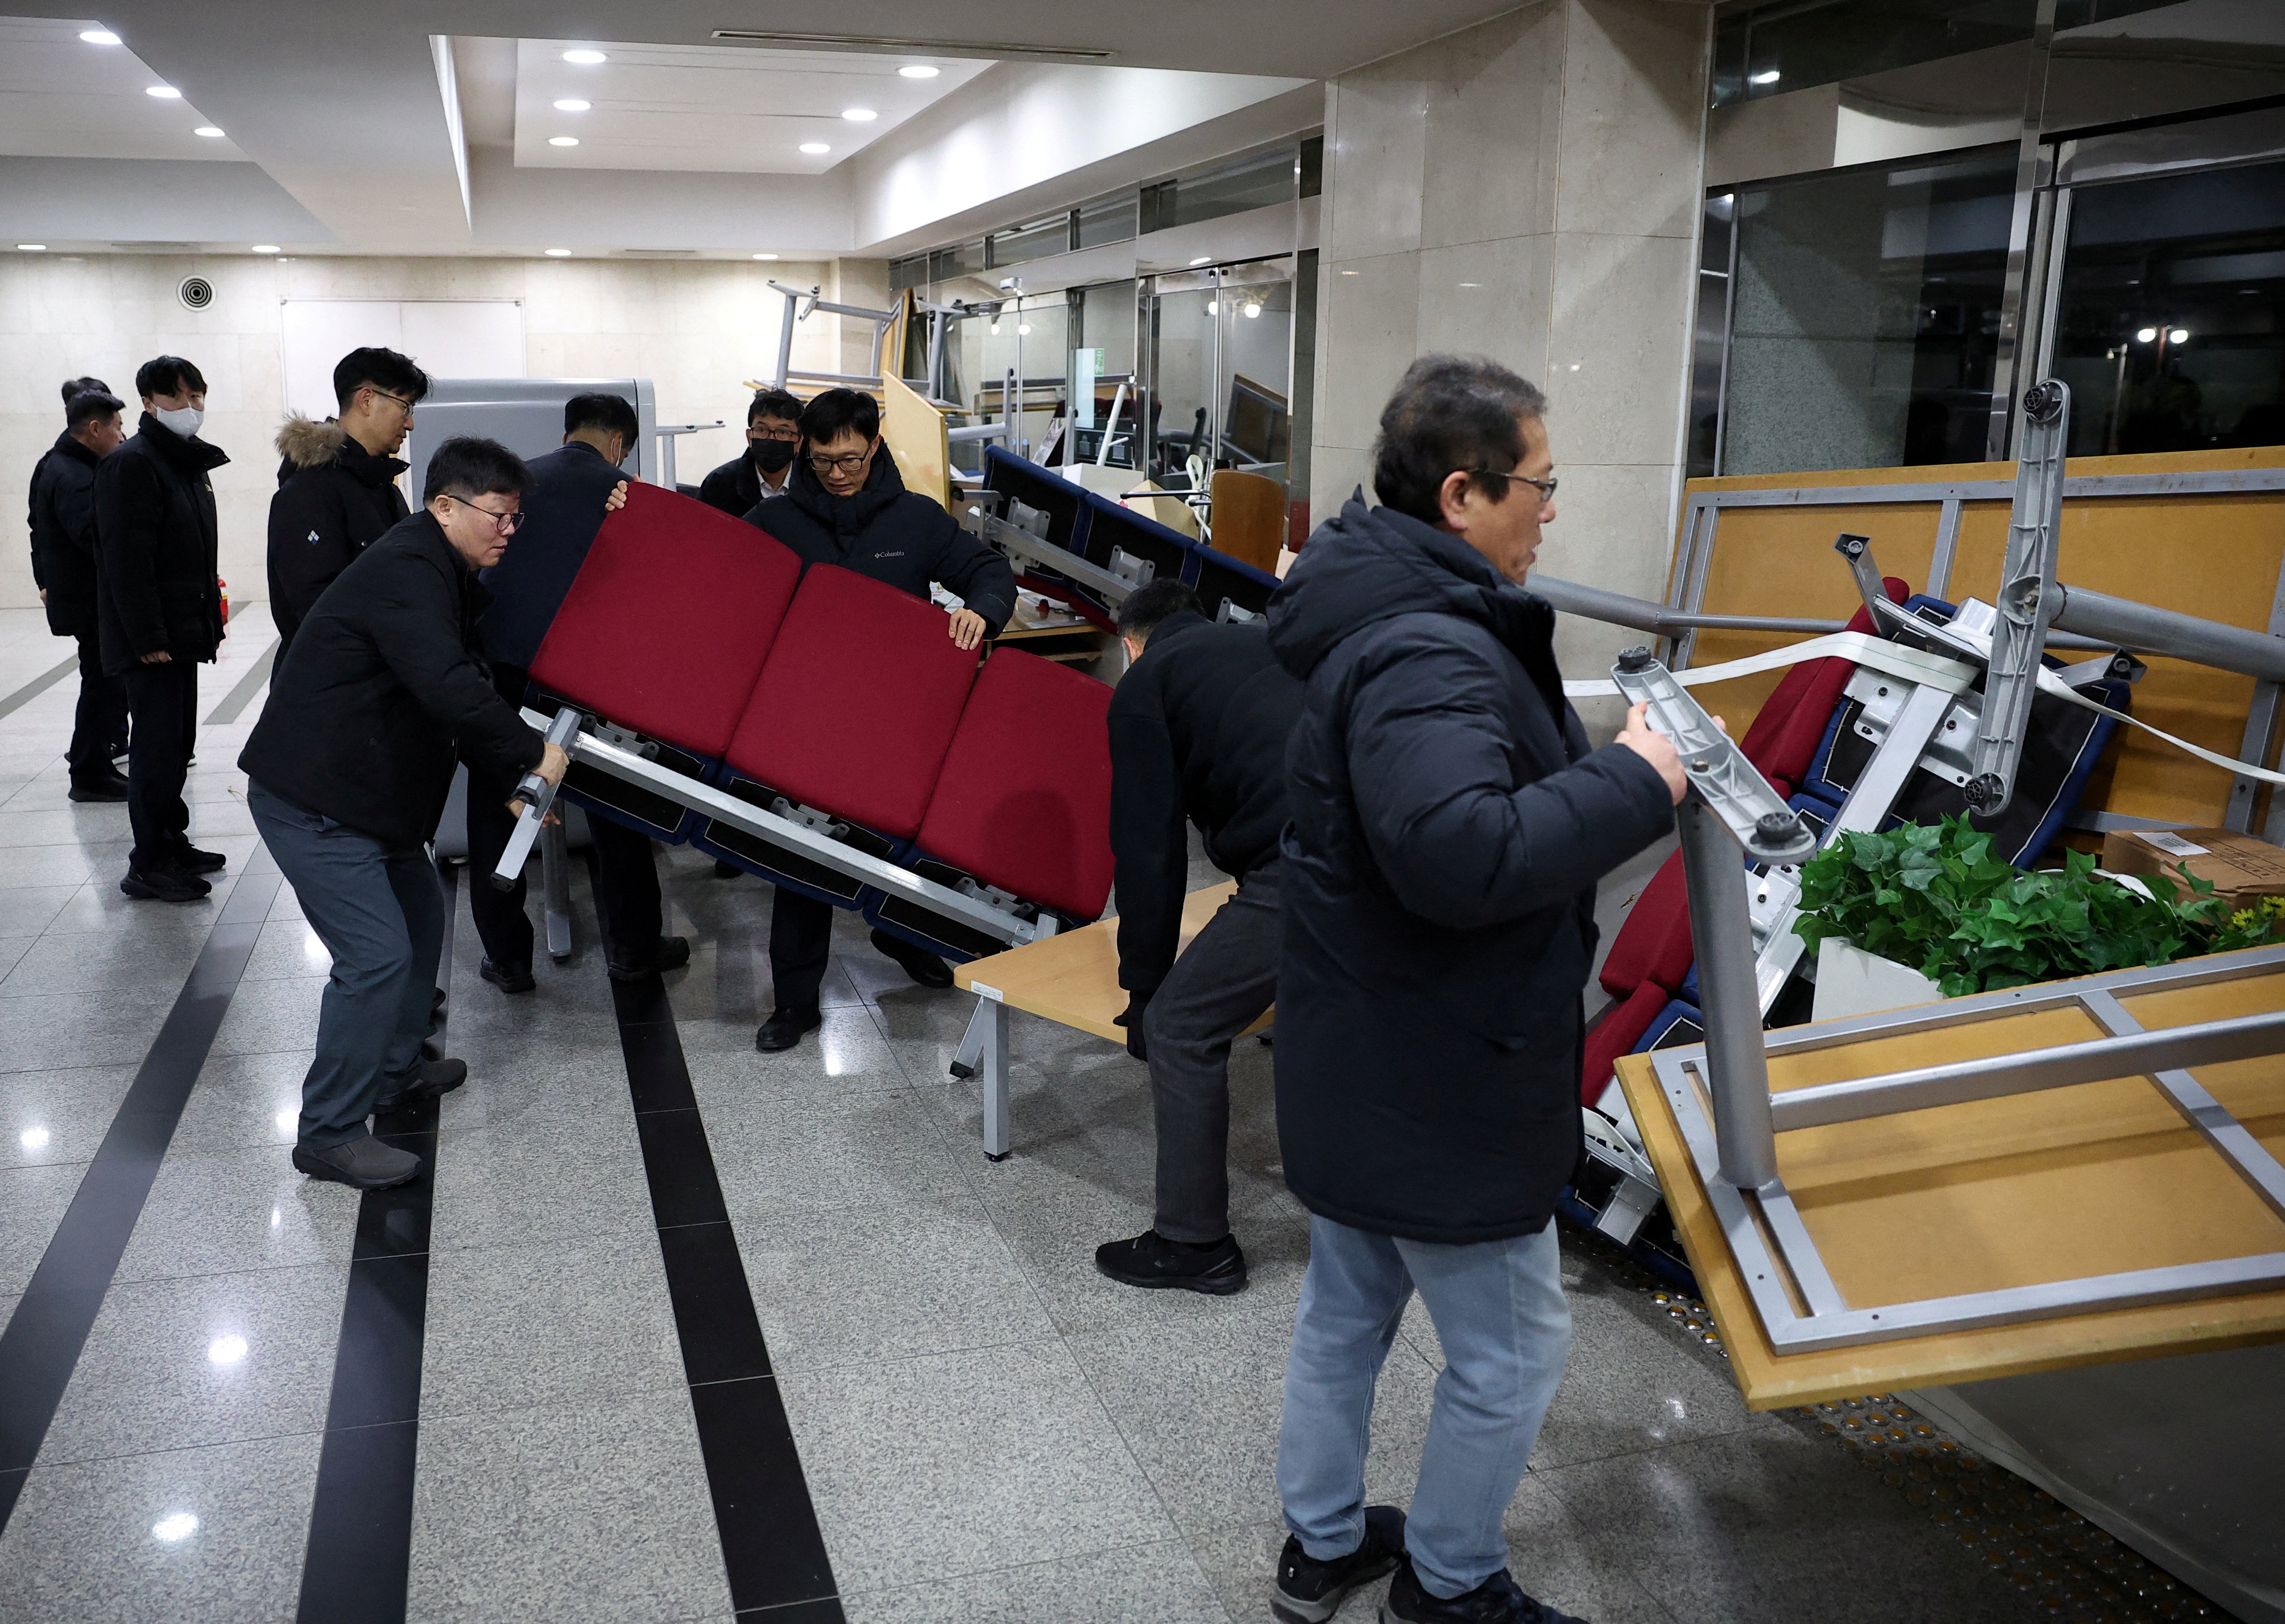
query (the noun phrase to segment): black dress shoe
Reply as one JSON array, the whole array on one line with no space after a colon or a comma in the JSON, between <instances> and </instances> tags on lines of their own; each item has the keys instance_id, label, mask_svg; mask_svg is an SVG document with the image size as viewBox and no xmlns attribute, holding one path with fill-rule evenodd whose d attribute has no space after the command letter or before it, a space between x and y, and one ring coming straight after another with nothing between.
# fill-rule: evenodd
<instances>
[{"instance_id":1,"label":"black dress shoe","mask_svg":"<svg viewBox=\"0 0 2285 1624\"><path fill-rule=\"evenodd\" d=\"M511 995L530 992L535 989L536 984L530 964L497 964L487 957L480 962L479 975L482 978L496 986L505 993Z\"/></svg>"},{"instance_id":2,"label":"black dress shoe","mask_svg":"<svg viewBox=\"0 0 2285 1624\"><path fill-rule=\"evenodd\" d=\"M203 851L185 844L175 849L174 857L175 865L189 874L201 875L217 872L227 867L228 859L224 854Z\"/></svg>"},{"instance_id":3,"label":"black dress shoe","mask_svg":"<svg viewBox=\"0 0 2285 1624\"><path fill-rule=\"evenodd\" d=\"M1129 1240L1104 1243L1095 1251L1097 1271L1111 1279L1143 1289L1184 1289L1213 1295L1229 1295L1244 1289L1248 1280L1243 1252L1232 1235L1204 1246L1163 1238L1154 1228Z\"/></svg>"},{"instance_id":4,"label":"black dress shoe","mask_svg":"<svg viewBox=\"0 0 2285 1624\"><path fill-rule=\"evenodd\" d=\"M954 984L951 969L937 955L879 929L875 929L870 935L871 944L876 949L899 964L913 981L921 985L934 989L948 988Z\"/></svg>"},{"instance_id":5,"label":"black dress shoe","mask_svg":"<svg viewBox=\"0 0 2285 1624\"><path fill-rule=\"evenodd\" d=\"M781 1052L795 1047L803 1034L821 1027L821 1013L814 1008L806 1009L775 1010L758 1031L755 1043L758 1050L764 1053Z\"/></svg>"},{"instance_id":6,"label":"black dress shoe","mask_svg":"<svg viewBox=\"0 0 2285 1624\"><path fill-rule=\"evenodd\" d=\"M1405 1514L1396 1507L1382 1505L1365 1508L1365 1530L1357 1549L1344 1557L1321 1562L1307 1557L1297 1537L1288 1535L1278 1565L1276 1591L1270 1604L1273 1613L1287 1624L1321 1624L1333 1616L1349 1592L1394 1569L1403 1553Z\"/></svg>"},{"instance_id":7,"label":"black dress shoe","mask_svg":"<svg viewBox=\"0 0 2285 1624\"><path fill-rule=\"evenodd\" d=\"M1449 1599L1433 1597L1420 1584L1409 1556L1400 1561L1381 1613L1382 1620L1405 1624L1587 1624L1585 1620L1551 1607L1525 1594L1504 1568L1464 1595Z\"/></svg>"},{"instance_id":8,"label":"black dress shoe","mask_svg":"<svg viewBox=\"0 0 2285 1624\"><path fill-rule=\"evenodd\" d=\"M75 803L118 803L129 799L130 785L125 776L107 767L102 772L72 775L67 798Z\"/></svg>"},{"instance_id":9,"label":"black dress shoe","mask_svg":"<svg viewBox=\"0 0 2285 1624\"><path fill-rule=\"evenodd\" d=\"M462 1058L449 1058L420 1062L404 1086L396 1094L375 1103L375 1114L404 1110L418 1102L441 1096L461 1087L467 1077L467 1064Z\"/></svg>"},{"instance_id":10,"label":"black dress shoe","mask_svg":"<svg viewBox=\"0 0 2285 1624\"><path fill-rule=\"evenodd\" d=\"M617 960L607 959L607 973L611 980L621 982L638 981L654 973L663 973L685 967L689 962L690 950L687 939L679 936L663 936L658 938L648 962L632 964Z\"/></svg>"},{"instance_id":11,"label":"black dress shoe","mask_svg":"<svg viewBox=\"0 0 2285 1624\"><path fill-rule=\"evenodd\" d=\"M119 885L122 893L130 898L182 902L197 901L211 894L211 885L200 877L173 868L130 869Z\"/></svg>"},{"instance_id":12,"label":"black dress shoe","mask_svg":"<svg viewBox=\"0 0 2285 1624\"><path fill-rule=\"evenodd\" d=\"M387 1189L410 1181L422 1171L420 1157L368 1134L342 1145L317 1150L297 1143L290 1156L294 1165L310 1177L337 1181L366 1190Z\"/></svg>"}]
</instances>

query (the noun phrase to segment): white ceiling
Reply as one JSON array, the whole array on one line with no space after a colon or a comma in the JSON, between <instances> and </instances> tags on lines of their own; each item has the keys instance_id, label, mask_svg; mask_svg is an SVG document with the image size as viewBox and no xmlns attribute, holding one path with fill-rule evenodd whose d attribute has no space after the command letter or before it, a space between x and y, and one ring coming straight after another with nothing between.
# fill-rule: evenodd
<instances>
[{"instance_id":1,"label":"white ceiling","mask_svg":"<svg viewBox=\"0 0 2285 1624\"><path fill-rule=\"evenodd\" d=\"M989 60L726 46L667 46L527 39L517 43L514 123L515 163L522 168L820 175L989 68ZM601 50L608 60L598 66L564 61L566 48ZM587 111L557 111L554 102L566 98L589 101ZM933 67L933 79L902 78L900 67ZM843 118L849 108L867 108L878 115L868 122ZM551 146L550 137L577 137L577 147ZM826 154L804 154L804 143L826 144Z\"/></svg>"},{"instance_id":2,"label":"white ceiling","mask_svg":"<svg viewBox=\"0 0 2285 1624\"><path fill-rule=\"evenodd\" d=\"M0 155L241 161L246 157L229 138L197 137L194 129L210 123L186 98L164 99L146 95L146 88L166 82L123 45L98 46L82 42L78 34L103 27L93 20L0 18Z\"/></svg>"}]
</instances>

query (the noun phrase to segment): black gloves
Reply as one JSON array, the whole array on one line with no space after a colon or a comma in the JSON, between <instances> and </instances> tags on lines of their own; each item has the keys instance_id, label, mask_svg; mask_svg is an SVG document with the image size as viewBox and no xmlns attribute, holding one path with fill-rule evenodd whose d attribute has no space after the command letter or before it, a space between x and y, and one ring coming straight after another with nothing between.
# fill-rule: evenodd
<instances>
[{"instance_id":1,"label":"black gloves","mask_svg":"<svg viewBox=\"0 0 2285 1624\"><path fill-rule=\"evenodd\" d=\"M1147 1063L1148 1058L1143 1026L1148 1000L1130 994L1130 1002L1127 1010L1115 1018L1115 1024L1126 1028L1126 1047L1131 1056Z\"/></svg>"}]
</instances>

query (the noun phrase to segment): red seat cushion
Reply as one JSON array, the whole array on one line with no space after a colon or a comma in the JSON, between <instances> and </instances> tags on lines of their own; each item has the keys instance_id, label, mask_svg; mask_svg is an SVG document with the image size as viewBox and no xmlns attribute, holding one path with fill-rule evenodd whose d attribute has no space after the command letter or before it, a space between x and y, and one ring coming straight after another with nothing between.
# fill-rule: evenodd
<instances>
[{"instance_id":1,"label":"red seat cushion","mask_svg":"<svg viewBox=\"0 0 2285 1624\"><path fill-rule=\"evenodd\" d=\"M1632 1051L1653 1020L1671 1000L1669 993L1653 983L1645 982L1606 1014L1586 1036L1582 1060L1581 1103L1592 1106L1614 1078L1616 1058Z\"/></svg>"},{"instance_id":2,"label":"red seat cushion","mask_svg":"<svg viewBox=\"0 0 2285 1624\"><path fill-rule=\"evenodd\" d=\"M1678 989L1693 960L1681 853L1672 852L1647 884L1616 933L1598 979L1614 997L1628 998L1648 985L1659 990L1661 1003Z\"/></svg>"},{"instance_id":3,"label":"red seat cushion","mask_svg":"<svg viewBox=\"0 0 2285 1624\"><path fill-rule=\"evenodd\" d=\"M530 674L539 686L619 725L712 759L723 756L801 574L798 557L769 536L699 501L647 484L631 482L625 506L605 520L535 659Z\"/></svg>"},{"instance_id":4,"label":"red seat cushion","mask_svg":"<svg viewBox=\"0 0 2285 1624\"><path fill-rule=\"evenodd\" d=\"M1109 835L1111 772L1106 733L1111 687L1040 657L1001 647L985 662L961 722L917 839L922 850L997 887L1077 919L1092 920L1102 914L1113 881Z\"/></svg>"},{"instance_id":5,"label":"red seat cushion","mask_svg":"<svg viewBox=\"0 0 2285 1624\"><path fill-rule=\"evenodd\" d=\"M839 567L817 563L808 569L780 627L744 716L728 746L727 759L735 770L807 804L901 839L918 830L975 677L978 655L952 643L947 615L930 602Z\"/></svg>"},{"instance_id":6,"label":"red seat cushion","mask_svg":"<svg viewBox=\"0 0 2285 1624\"><path fill-rule=\"evenodd\" d=\"M1801 783L1855 666L1851 661L1828 657L1793 666L1761 709L1740 742L1740 749L1770 778ZM1909 594L1909 584L1897 577L1885 577L1883 585L1891 601L1903 603ZM1860 607L1849 624L1849 630L1864 633L1874 631L1870 609Z\"/></svg>"}]
</instances>

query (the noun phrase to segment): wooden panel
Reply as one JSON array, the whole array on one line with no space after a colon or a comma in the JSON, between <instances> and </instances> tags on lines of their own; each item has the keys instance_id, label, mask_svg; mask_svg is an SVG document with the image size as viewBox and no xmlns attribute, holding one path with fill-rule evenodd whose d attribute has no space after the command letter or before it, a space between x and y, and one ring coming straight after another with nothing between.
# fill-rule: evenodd
<instances>
[{"instance_id":1,"label":"wooden panel","mask_svg":"<svg viewBox=\"0 0 2285 1624\"><path fill-rule=\"evenodd\" d=\"M882 432L907 489L926 496L950 512L951 504L950 459L945 415L899 379L891 374L882 380Z\"/></svg>"},{"instance_id":2,"label":"wooden panel","mask_svg":"<svg viewBox=\"0 0 2285 1624\"><path fill-rule=\"evenodd\" d=\"M2199 1068L2194 1075L2275 1157L2285 1161L2285 1057L2258 1058ZM2155 1029L2262 1012L2285 1007L2285 989L2279 977L2261 977L2147 994L2121 1002L2143 1025Z\"/></svg>"},{"instance_id":3,"label":"wooden panel","mask_svg":"<svg viewBox=\"0 0 2285 1624\"><path fill-rule=\"evenodd\" d=\"M1210 521L1215 550L1266 571L1274 571L1287 524L1284 486L1263 475L1223 468L1213 473L1210 485Z\"/></svg>"},{"instance_id":4,"label":"wooden panel","mask_svg":"<svg viewBox=\"0 0 2285 1624\"><path fill-rule=\"evenodd\" d=\"M1127 1005L1127 993L1118 983L1117 920L1112 918L954 968L954 985L972 992L978 982L993 989L1007 1005L1123 1045L1126 1031L1113 1022ZM1190 893L1184 903L1178 955L1237 888L1234 881ZM1246 1029L1248 1033L1262 1031L1273 1024L1274 1009Z\"/></svg>"}]
</instances>

